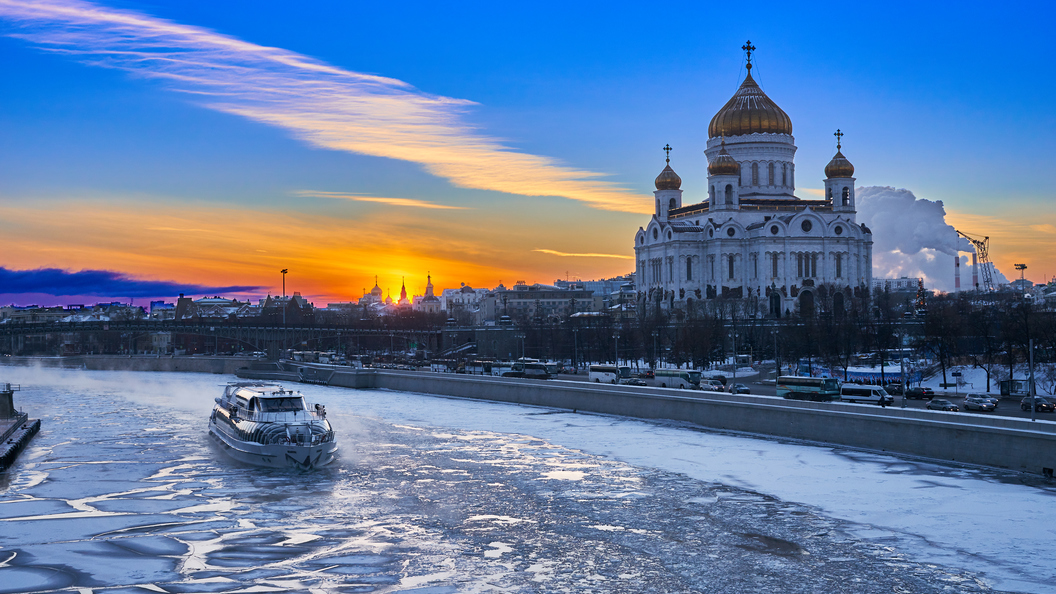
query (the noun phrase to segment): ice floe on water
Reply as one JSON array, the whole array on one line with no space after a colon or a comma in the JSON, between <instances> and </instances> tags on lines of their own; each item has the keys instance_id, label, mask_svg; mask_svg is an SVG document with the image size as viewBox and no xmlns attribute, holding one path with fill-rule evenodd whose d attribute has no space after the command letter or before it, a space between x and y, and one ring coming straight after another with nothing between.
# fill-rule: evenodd
<instances>
[{"instance_id":1,"label":"ice floe on water","mask_svg":"<svg viewBox=\"0 0 1056 594\"><path fill-rule=\"evenodd\" d=\"M211 446L205 423L224 376L17 370L23 406L44 420L43 429L0 487L0 594L65 590L88 592L623 592L1054 592L1053 570L1021 563L1028 552L1051 560L1055 538L1042 520L1051 508L1053 489L1007 473L935 465L885 456L698 431L689 427L581 414L537 415L538 409L400 393L299 386L314 401L325 402L342 448L338 462L317 472L301 473L239 465ZM1028 528L998 510L1044 504L1038 515L1017 509L1038 525ZM978 498L990 499L998 511L974 514ZM924 517L906 519L907 510L919 510Z\"/></svg>"}]
</instances>

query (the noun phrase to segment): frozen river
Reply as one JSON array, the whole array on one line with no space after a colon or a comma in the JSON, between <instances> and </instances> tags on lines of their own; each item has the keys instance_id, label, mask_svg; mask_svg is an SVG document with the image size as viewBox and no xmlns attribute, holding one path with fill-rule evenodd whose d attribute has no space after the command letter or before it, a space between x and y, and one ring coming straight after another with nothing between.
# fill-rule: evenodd
<instances>
[{"instance_id":1,"label":"frozen river","mask_svg":"<svg viewBox=\"0 0 1056 594\"><path fill-rule=\"evenodd\" d=\"M4 380L23 384L16 402L43 422L42 431L0 483L0 593L52 591L89 592L707 592L1056 592L1056 498L1052 483L1018 474L933 464L863 452L701 431L679 425L403 393L298 386L311 401L325 403L342 448L338 462L320 472L300 473L241 466L212 446L206 430L208 413L228 376L93 372L0 368Z\"/></svg>"}]
</instances>

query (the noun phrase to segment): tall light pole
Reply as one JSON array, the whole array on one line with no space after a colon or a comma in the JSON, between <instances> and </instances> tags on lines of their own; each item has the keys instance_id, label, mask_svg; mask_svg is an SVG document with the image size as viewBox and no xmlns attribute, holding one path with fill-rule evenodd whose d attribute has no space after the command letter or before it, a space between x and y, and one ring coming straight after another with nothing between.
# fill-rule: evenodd
<instances>
[{"instance_id":1,"label":"tall light pole","mask_svg":"<svg viewBox=\"0 0 1056 594\"><path fill-rule=\"evenodd\" d=\"M656 361L655 368L660 368L660 363L658 353L658 341L659 331L655 329L652 332L652 336L654 340L654 348L653 357Z\"/></svg>"},{"instance_id":2,"label":"tall light pole","mask_svg":"<svg viewBox=\"0 0 1056 594\"><path fill-rule=\"evenodd\" d=\"M284 330L283 345L283 349L287 348L286 347L286 300L285 279L288 269L281 269L282 279L282 288L283 298L282 302L283 320Z\"/></svg>"},{"instance_id":3,"label":"tall light pole","mask_svg":"<svg viewBox=\"0 0 1056 594\"><path fill-rule=\"evenodd\" d=\"M615 360L614 364L618 366L618 345L619 333L615 331L614 336L614 356Z\"/></svg>"},{"instance_id":4,"label":"tall light pole","mask_svg":"<svg viewBox=\"0 0 1056 594\"><path fill-rule=\"evenodd\" d=\"M572 330L574 337L574 347L573 368L574 372L578 373L578 328L573 328Z\"/></svg>"}]
</instances>

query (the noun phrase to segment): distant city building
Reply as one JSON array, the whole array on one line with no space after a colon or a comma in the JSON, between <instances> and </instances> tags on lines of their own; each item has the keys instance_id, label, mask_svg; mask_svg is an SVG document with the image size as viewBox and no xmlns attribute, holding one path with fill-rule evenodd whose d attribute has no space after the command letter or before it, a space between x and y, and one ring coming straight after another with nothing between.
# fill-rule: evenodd
<instances>
[{"instance_id":1,"label":"distant city building","mask_svg":"<svg viewBox=\"0 0 1056 594\"><path fill-rule=\"evenodd\" d=\"M872 233L856 220L854 167L842 153L841 134L838 129L836 152L824 170L824 196L820 199L803 199L795 196L795 143L790 117L762 91L752 77L751 47L748 43L748 74L732 98L710 120L706 153L708 159L707 198L684 206L680 178L671 167L670 160L655 180L655 211L650 221L634 235L639 299L675 308L720 297L743 300L760 314L775 317L797 312L809 315L819 309L843 310L846 300L872 286Z\"/></svg>"},{"instance_id":2,"label":"distant city building","mask_svg":"<svg viewBox=\"0 0 1056 594\"><path fill-rule=\"evenodd\" d=\"M634 275L619 276L608 279L581 281L555 280L554 285L560 288L568 288L577 287L591 291L596 299L600 297L601 305L598 309L608 309L626 304L633 308L636 298Z\"/></svg>"},{"instance_id":3,"label":"distant city building","mask_svg":"<svg viewBox=\"0 0 1056 594\"><path fill-rule=\"evenodd\" d=\"M431 281L431 275L427 275L427 283L424 296L415 296L413 302L414 310L432 314L439 313L443 310L443 305L441 301L434 293L434 287Z\"/></svg>"},{"instance_id":4,"label":"distant city building","mask_svg":"<svg viewBox=\"0 0 1056 594\"><path fill-rule=\"evenodd\" d=\"M1015 279L1009 283L1010 287L1016 292L1025 293L1032 291L1034 284L1031 280L1023 278L1021 279Z\"/></svg>"},{"instance_id":5,"label":"distant city building","mask_svg":"<svg viewBox=\"0 0 1056 594\"><path fill-rule=\"evenodd\" d=\"M563 288L552 285L536 284L528 285L522 281L509 290L501 284L486 295L481 308L482 322L496 322L501 316L537 318L564 318L578 312L597 311L601 305L600 295L596 304L593 292L578 286Z\"/></svg>"},{"instance_id":6,"label":"distant city building","mask_svg":"<svg viewBox=\"0 0 1056 594\"><path fill-rule=\"evenodd\" d=\"M883 291L894 292L914 292L918 290L918 287L922 279L918 278L901 277L897 279L874 278L872 281L872 289L874 293L885 292Z\"/></svg>"},{"instance_id":7,"label":"distant city building","mask_svg":"<svg viewBox=\"0 0 1056 594\"><path fill-rule=\"evenodd\" d=\"M150 304L149 314L151 319L162 320L169 320L175 318L176 307L174 303L168 303L162 300L157 301L151 301Z\"/></svg>"}]
</instances>

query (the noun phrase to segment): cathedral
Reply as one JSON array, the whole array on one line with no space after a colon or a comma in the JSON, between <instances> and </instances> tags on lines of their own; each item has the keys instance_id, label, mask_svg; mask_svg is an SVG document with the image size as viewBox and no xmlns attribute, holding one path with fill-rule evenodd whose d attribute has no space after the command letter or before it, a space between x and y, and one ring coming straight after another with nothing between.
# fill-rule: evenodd
<instances>
[{"instance_id":1,"label":"cathedral","mask_svg":"<svg viewBox=\"0 0 1056 594\"><path fill-rule=\"evenodd\" d=\"M708 194L705 200L684 206L680 178L670 166L670 146L666 146L667 164L655 181L655 212L647 225L635 234L636 276L640 299L672 309L719 298L740 300L749 315L777 317L825 312L842 313L849 298L866 294L871 282L872 232L863 224L856 224L854 167L841 152L842 133L837 130L837 151L824 170L824 198L807 200L795 196L795 149L791 118L765 94L751 76L751 53L754 48L749 41L743 48L747 53L747 75L735 94L711 119L707 144Z\"/></svg>"}]
</instances>

